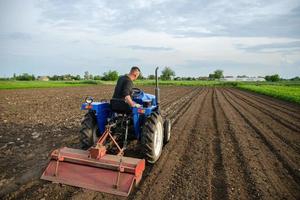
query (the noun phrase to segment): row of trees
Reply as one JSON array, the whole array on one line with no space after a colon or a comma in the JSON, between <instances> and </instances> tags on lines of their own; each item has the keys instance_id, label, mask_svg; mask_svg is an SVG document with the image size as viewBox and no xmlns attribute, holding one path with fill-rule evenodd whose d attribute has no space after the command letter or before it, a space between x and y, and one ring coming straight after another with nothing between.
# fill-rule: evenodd
<instances>
[{"instance_id":1,"label":"row of trees","mask_svg":"<svg viewBox=\"0 0 300 200\"><path fill-rule=\"evenodd\" d=\"M214 73L210 74L209 75L209 79L217 79L224 78L223 71L221 70L218 70L214 71ZM276 82L282 80L278 74L273 74L275 75L268 75L264 77L266 81L272 82ZM247 78L247 76L245 75L241 76L236 76L239 78ZM300 77L296 77L290 80L298 80L296 79Z\"/></svg>"},{"instance_id":2,"label":"row of trees","mask_svg":"<svg viewBox=\"0 0 300 200\"><path fill-rule=\"evenodd\" d=\"M36 77L33 75L27 74L29 73L24 73L20 75L16 75L14 72L13 78L14 80L27 81L31 81L36 80Z\"/></svg>"},{"instance_id":3,"label":"row of trees","mask_svg":"<svg viewBox=\"0 0 300 200\"><path fill-rule=\"evenodd\" d=\"M48 76L49 80L57 81L68 80L81 80L81 79L80 75L72 76L74 75L67 74L65 75L58 75Z\"/></svg>"},{"instance_id":4,"label":"row of trees","mask_svg":"<svg viewBox=\"0 0 300 200\"><path fill-rule=\"evenodd\" d=\"M82 79L80 75L74 75L76 76L69 74L64 75L60 75L46 76L51 80L55 81L64 80L94 80L113 81L117 80L119 76L119 72L110 70L107 72L103 73L103 75L93 75L86 71L83 78ZM207 77L193 78L195 77L175 77L175 72L169 67L165 67L162 71L161 75L159 78L162 80L217 80L223 78L224 78L223 71L224 70L216 70ZM22 73L24 74L18 75L14 74L12 78L7 78L7 80L11 79L13 80L30 81L38 79L38 77L36 77L27 73ZM268 75L264 77L266 81L274 82L282 80L278 74L273 74L275 75ZM142 79L147 79L151 80L155 79L155 75L150 74L148 77L144 77L141 73L139 79L144 80ZM299 76L291 79L289 80L293 81L298 81L300 80ZM238 76L238 78L246 78L247 76L243 75L245 76Z\"/></svg>"},{"instance_id":5,"label":"row of trees","mask_svg":"<svg viewBox=\"0 0 300 200\"><path fill-rule=\"evenodd\" d=\"M56 81L78 80L98 80L109 81L113 81L117 80L120 75L117 71L110 70L107 72L105 72L101 75L93 75L91 74L87 71L84 72L84 76L82 77L79 75L73 75L69 74L61 75L46 76L49 80ZM12 78L0 78L2 80L12 80L29 81L36 80L40 78L40 76L36 77L27 73L24 73L20 75L16 75L15 72ZM175 77L175 73L170 67L166 67L162 72L162 74L159 79L166 80L170 80L174 78ZM138 79L142 80L144 79L148 79L152 80L155 79L155 75L149 75L148 77L144 77L141 73Z\"/></svg>"},{"instance_id":6,"label":"row of trees","mask_svg":"<svg viewBox=\"0 0 300 200\"><path fill-rule=\"evenodd\" d=\"M103 73L103 75L102 76L98 75L95 76L91 75L87 70L84 74L84 79L87 80L97 80L110 81L114 81L118 79L119 75L120 74L116 71L111 71L110 69L110 71ZM165 80L170 80L174 78L175 76L175 72L169 67L165 67L163 71L162 72L162 76L161 74L160 79ZM148 77L144 77L142 72L138 78L138 79L142 80L144 79L148 79L152 80L155 79L155 75L149 75Z\"/></svg>"},{"instance_id":7,"label":"row of trees","mask_svg":"<svg viewBox=\"0 0 300 200\"><path fill-rule=\"evenodd\" d=\"M272 82L276 82L281 80L280 76L277 74L273 74L275 75L269 75L265 76L265 80L268 81Z\"/></svg>"},{"instance_id":8,"label":"row of trees","mask_svg":"<svg viewBox=\"0 0 300 200\"><path fill-rule=\"evenodd\" d=\"M119 75L117 71L111 71L110 69L110 71L103 73L103 75L102 76L98 75L93 76L91 73L90 75L88 71L87 70L84 74L84 80L97 80L110 81L114 81L118 79Z\"/></svg>"},{"instance_id":9,"label":"row of trees","mask_svg":"<svg viewBox=\"0 0 300 200\"><path fill-rule=\"evenodd\" d=\"M214 73L210 74L209 75L209 79L214 79L212 80L216 79L219 79L224 77L223 72L222 70L215 70Z\"/></svg>"}]
</instances>

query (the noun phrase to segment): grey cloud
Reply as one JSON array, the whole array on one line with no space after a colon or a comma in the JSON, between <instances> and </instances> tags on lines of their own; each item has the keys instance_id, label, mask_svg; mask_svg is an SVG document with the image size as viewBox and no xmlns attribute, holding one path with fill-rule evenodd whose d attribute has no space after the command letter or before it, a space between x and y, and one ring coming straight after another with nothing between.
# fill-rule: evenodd
<instances>
[{"instance_id":1,"label":"grey cloud","mask_svg":"<svg viewBox=\"0 0 300 200\"><path fill-rule=\"evenodd\" d=\"M22 32L12 32L8 33L0 33L0 39L4 39L7 40L5 39L20 40L31 40L32 38L32 36L30 34Z\"/></svg>"},{"instance_id":2,"label":"grey cloud","mask_svg":"<svg viewBox=\"0 0 300 200\"><path fill-rule=\"evenodd\" d=\"M134 45L130 45L125 47L130 48L134 50L139 50L154 51L169 51L174 49L172 48L165 47L161 47L145 46Z\"/></svg>"},{"instance_id":3,"label":"grey cloud","mask_svg":"<svg viewBox=\"0 0 300 200\"><path fill-rule=\"evenodd\" d=\"M173 35L177 37L205 37L209 36L256 37L262 36L273 37L300 37L300 8L299 3L291 1L283 4L284 8L277 8L278 1L274 0L264 1L250 1L244 0L235 2L224 0L214 1L204 0L198 1L190 0L174 2L172 1L159 1L155 3L148 3L149 6L139 6L133 3L134 1L106 0L104 1L91 1L87 4L80 1L71 2L67 1L51 1L40 3L40 7L43 11L44 22L55 24L59 26L58 20L63 24L60 26L74 26L74 24L79 24L108 34L112 34L133 29L141 29L150 31L165 32ZM268 9L272 11L266 12L263 11Z\"/></svg>"},{"instance_id":4,"label":"grey cloud","mask_svg":"<svg viewBox=\"0 0 300 200\"><path fill-rule=\"evenodd\" d=\"M124 63L128 64L141 62L141 60L137 58L129 57L131 58L118 58L112 57L108 57L105 59L112 60L116 63Z\"/></svg>"},{"instance_id":5,"label":"grey cloud","mask_svg":"<svg viewBox=\"0 0 300 200\"><path fill-rule=\"evenodd\" d=\"M120 57L108 56L101 59L102 64L100 65L105 66L111 66L113 67L122 65L123 66L132 66L140 64L142 61L141 59L133 57L122 58Z\"/></svg>"},{"instance_id":6,"label":"grey cloud","mask_svg":"<svg viewBox=\"0 0 300 200\"><path fill-rule=\"evenodd\" d=\"M197 76L202 75L206 76L211 73L215 70L220 69L224 71L224 75L242 75L261 76L265 76L265 75L278 73L282 76L286 78L292 78L290 77L300 76L299 71L300 73L300 60L298 59L293 62L289 64L285 62L279 63L277 67L274 67L274 65L260 63L256 61L250 62L239 61L229 60L210 60L202 59L204 60L198 59L200 60L186 60L184 64L174 67L175 71L180 74L184 74L186 70L187 70Z\"/></svg>"},{"instance_id":7,"label":"grey cloud","mask_svg":"<svg viewBox=\"0 0 300 200\"><path fill-rule=\"evenodd\" d=\"M281 40L279 37L300 39L300 0L241 0L237 1L221 0L180 0L176 1L168 0L91 0L87 1L77 0L30 0L25 4L16 0L10 1L0 1L0 60L7 69L2 67L1 71L8 71L10 67L27 66L28 71L33 70L40 71L39 66L43 66L54 73L72 70L79 72L84 71L82 66L92 69L106 71L112 67L122 65L117 69L123 70L122 66L142 65L145 72L153 73L150 69L153 61L149 61L142 56L138 59L122 52L129 49L139 50L146 55L150 51L173 51L168 45L181 50L180 43L168 44L171 40L157 46L151 46L151 37L147 38L149 41L138 43L126 32L138 29L141 34L145 31L156 32L155 38L161 35L163 39L165 33L176 37L273 37L275 41ZM268 73L278 72L270 66L252 62L263 62L259 60L249 60L241 56L241 63L227 60L225 55L219 60L188 60L183 65L178 62L174 68L177 74L187 75L202 74L206 75L218 68L224 69L226 73L252 74L264 70ZM236 48L246 51L259 52L273 51L287 52L292 51L295 58L299 53L299 42L294 43L270 44L251 46L236 45ZM290 63L286 57L287 62L283 66L281 74L292 75L299 73L299 62L292 59ZM189 58L194 58L200 54L191 48L187 52L184 48L182 51L174 52L174 56L193 51ZM270 54L263 58L264 62L273 58ZM126 43L127 36L133 43ZM109 37L119 33L121 37ZM252 41L257 44L260 40L253 39ZM211 47L222 49L222 45ZM110 50L102 54L106 47ZM166 61L158 59L157 63ZM208 53L214 54L212 49ZM123 58L126 54L130 58ZM37 66L34 69L28 66ZM207 45L212 45L209 40ZM129 69L124 69L124 74ZM224 42L222 38L217 39Z\"/></svg>"},{"instance_id":8,"label":"grey cloud","mask_svg":"<svg viewBox=\"0 0 300 200\"><path fill-rule=\"evenodd\" d=\"M242 75L246 74L247 75L258 76L267 74L271 69L268 69L270 66L255 62L251 63L242 62L229 60L208 60L204 59L202 60L198 59L200 60L186 60L184 64L176 66L175 71L180 73L178 74L184 74L186 70L187 70L195 76L207 76L214 71L218 69L220 69L224 71L224 75Z\"/></svg>"},{"instance_id":9,"label":"grey cloud","mask_svg":"<svg viewBox=\"0 0 300 200\"><path fill-rule=\"evenodd\" d=\"M300 38L300 5L291 10L289 13L280 15L275 15L271 17L269 16L263 16L256 18L252 21L248 23L243 24L239 24L231 23L226 26L229 34L233 36L255 36L278 37L285 37Z\"/></svg>"},{"instance_id":10,"label":"grey cloud","mask_svg":"<svg viewBox=\"0 0 300 200\"><path fill-rule=\"evenodd\" d=\"M293 41L295 42L279 43L274 43L266 44L251 46L239 45L241 44L236 45L237 48L243 50L250 52L289 52L296 51L294 50L300 51L300 41Z\"/></svg>"}]
</instances>

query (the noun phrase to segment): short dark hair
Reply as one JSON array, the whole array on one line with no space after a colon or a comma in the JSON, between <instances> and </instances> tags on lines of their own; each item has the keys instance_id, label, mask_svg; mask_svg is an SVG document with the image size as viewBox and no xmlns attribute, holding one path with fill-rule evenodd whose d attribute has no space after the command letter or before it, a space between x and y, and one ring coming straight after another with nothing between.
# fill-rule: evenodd
<instances>
[{"instance_id":1,"label":"short dark hair","mask_svg":"<svg viewBox=\"0 0 300 200\"><path fill-rule=\"evenodd\" d=\"M133 66L130 71L130 72L137 71L141 72L142 71L138 68L140 67L134 66Z\"/></svg>"}]
</instances>

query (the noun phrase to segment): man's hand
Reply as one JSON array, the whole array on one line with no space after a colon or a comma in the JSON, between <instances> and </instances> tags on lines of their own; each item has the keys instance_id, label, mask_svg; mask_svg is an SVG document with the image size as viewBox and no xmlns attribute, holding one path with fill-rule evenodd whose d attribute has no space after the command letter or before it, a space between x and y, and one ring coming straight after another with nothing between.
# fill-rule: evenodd
<instances>
[{"instance_id":1,"label":"man's hand","mask_svg":"<svg viewBox=\"0 0 300 200\"><path fill-rule=\"evenodd\" d=\"M129 96L128 94L125 98L125 101L132 107L134 107L135 103L131 98L130 94Z\"/></svg>"},{"instance_id":2,"label":"man's hand","mask_svg":"<svg viewBox=\"0 0 300 200\"><path fill-rule=\"evenodd\" d=\"M141 106L141 105L134 102L129 95L125 97L125 101L132 107L140 108Z\"/></svg>"},{"instance_id":3,"label":"man's hand","mask_svg":"<svg viewBox=\"0 0 300 200\"><path fill-rule=\"evenodd\" d=\"M134 107L139 108L141 107L141 105L137 103L135 103Z\"/></svg>"}]
</instances>

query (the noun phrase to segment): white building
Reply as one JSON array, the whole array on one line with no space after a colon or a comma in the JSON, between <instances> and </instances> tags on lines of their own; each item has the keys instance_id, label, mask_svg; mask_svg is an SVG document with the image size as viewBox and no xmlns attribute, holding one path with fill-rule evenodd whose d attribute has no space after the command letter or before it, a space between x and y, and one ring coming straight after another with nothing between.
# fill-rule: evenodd
<instances>
[{"instance_id":1,"label":"white building","mask_svg":"<svg viewBox=\"0 0 300 200\"><path fill-rule=\"evenodd\" d=\"M222 81L232 81L247 82L254 82L261 81L265 81L265 78L261 77L245 77L241 78L230 76L226 76L226 77L219 79Z\"/></svg>"},{"instance_id":2,"label":"white building","mask_svg":"<svg viewBox=\"0 0 300 200\"><path fill-rule=\"evenodd\" d=\"M46 76L38 76L37 80L38 79L40 81L49 81L49 78Z\"/></svg>"}]
</instances>

